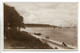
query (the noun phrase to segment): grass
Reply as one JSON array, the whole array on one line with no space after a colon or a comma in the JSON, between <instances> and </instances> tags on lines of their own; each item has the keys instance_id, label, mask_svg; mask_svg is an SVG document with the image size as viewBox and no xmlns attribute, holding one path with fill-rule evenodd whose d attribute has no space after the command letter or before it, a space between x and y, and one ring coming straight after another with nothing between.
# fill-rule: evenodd
<instances>
[{"instance_id":1,"label":"grass","mask_svg":"<svg viewBox=\"0 0 80 53\"><path fill-rule=\"evenodd\" d=\"M52 49L49 45L45 44L43 44L40 40L35 38L36 37L30 36L32 35L27 32L22 31L21 33L21 31L9 30L8 30L6 35L7 39L4 40L4 45L5 49ZM7 47L8 44L9 47Z\"/></svg>"}]
</instances>

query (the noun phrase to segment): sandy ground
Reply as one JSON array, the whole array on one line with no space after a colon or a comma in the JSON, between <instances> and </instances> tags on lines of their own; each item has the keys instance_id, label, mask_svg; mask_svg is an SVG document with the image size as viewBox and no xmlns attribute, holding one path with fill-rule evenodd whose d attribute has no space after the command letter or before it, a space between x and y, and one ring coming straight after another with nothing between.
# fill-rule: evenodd
<instances>
[{"instance_id":1,"label":"sandy ground","mask_svg":"<svg viewBox=\"0 0 80 53\"><path fill-rule=\"evenodd\" d=\"M64 49L76 49L76 47L71 46L73 47L71 47L67 45L68 46L63 46L61 45L63 44L58 42L58 44L56 40L54 43L54 40L47 39L43 37L42 37L32 34L32 36L33 36L40 39L44 44L46 43L47 44L53 48L54 49L61 49L59 50Z\"/></svg>"}]
</instances>

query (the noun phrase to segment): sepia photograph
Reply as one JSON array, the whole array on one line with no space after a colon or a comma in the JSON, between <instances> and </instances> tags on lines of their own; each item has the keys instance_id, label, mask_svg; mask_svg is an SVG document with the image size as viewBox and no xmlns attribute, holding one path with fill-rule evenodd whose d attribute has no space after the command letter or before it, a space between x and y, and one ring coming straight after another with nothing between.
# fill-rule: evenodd
<instances>
[{"instance_id":1,"label":"sepia photograph","mask_svg":"<svg viewBox=\"0 0 80 53\"><path fill-rule=\"evenodd\" d=\"M7 49L13 49L11 50L18 49L44 49L59 50L78 50L78 2L4 2L3 5L4 26L4 50Z\"/></svg>"}]
</instances>

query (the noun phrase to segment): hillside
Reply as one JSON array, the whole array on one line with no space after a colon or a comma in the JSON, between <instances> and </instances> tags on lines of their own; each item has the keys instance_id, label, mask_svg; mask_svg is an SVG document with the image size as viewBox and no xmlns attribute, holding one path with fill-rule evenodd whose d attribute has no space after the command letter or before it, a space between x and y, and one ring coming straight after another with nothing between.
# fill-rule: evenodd
<instances>
[{"instance_id":1,"label":"hillside","mask_svg":"<svg viewBox=\"0 0 80 53\"><path fill-rule=\"evenodd\" d=\"M25 24L26 27L57 27L57 26L46 24Z\"/></svg>"},{"instance_id":2,"label":"hillside","mask_svg":"<svg viewBox=\"0 0 80 53\"><path fill-rule=\"evenodd\" d=\"M65 27L58 26L46 24L32 24L34 23L30 24L32 23L28 23L24 25L26 26L24 27L48 27L59 28L77 28L77 26L71 27L72 26L67 27L69 26Z\"/></svg>"}]
</instances>

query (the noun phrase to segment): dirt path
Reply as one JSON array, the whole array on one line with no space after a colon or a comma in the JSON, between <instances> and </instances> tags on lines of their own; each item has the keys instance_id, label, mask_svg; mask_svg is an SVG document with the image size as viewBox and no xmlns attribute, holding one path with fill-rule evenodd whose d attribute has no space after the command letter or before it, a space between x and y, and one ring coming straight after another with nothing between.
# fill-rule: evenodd
<instances>
[{"instance_id":1,"label":"dirt path","mask_svg":"<svg viewBox=\"0 0 80 53\"><path fill-rule=\"evenodd\" d=\"M69 45L69 44L66 46L62 46L62 42L57 41L44 38L45 37L41 37L33 34L31 35L39 39L45 44L45 43L52 47L54 50L54 48L59 49L76 49L76 47L74 46Z\"/></svg>"}]
</instances>

